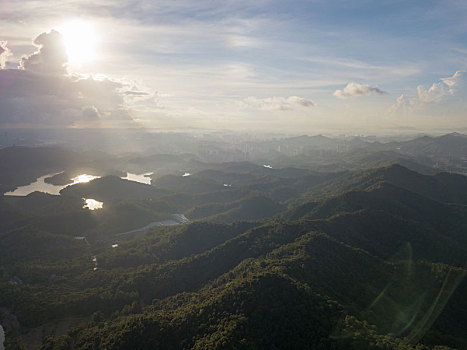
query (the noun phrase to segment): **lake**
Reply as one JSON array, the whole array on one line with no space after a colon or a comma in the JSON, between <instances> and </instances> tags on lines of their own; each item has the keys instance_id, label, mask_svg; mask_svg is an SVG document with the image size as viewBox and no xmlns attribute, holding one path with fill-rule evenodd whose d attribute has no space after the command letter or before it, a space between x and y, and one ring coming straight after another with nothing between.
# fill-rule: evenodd
<instances>
[{"instance_id":1,"label":"lake","mask_svg":"<svg viewBox=\"0 0 467 350\"><path fill-rule=\"evenodd\" d=\"M84 204L83 208L89 208L87 209L92 210L101 209L103 206L103 202L100 202L94 199L90 199L83 198L85 201L85 206Z\"/></svg>"},{"instance_id":2,"label":"lake","mask_svg":"<svg viewBox=\"0 0 467 350\"><path fill-rule=\"evenodd\" d=\"M49 178L62 173L63 172L59 172L45 175L40 177L34 182L28 185L20 186L13 191L7 192L6 191L5 195L16 196L26 196L31 193L36 191L50 194L55 195L59 195L61 190L66 187L72 185L80 183L85 183L101 177L87 174L81 174L71 179L71 182L68 184L60 186L51 184L45 182L45 179Z\"/></svg>"},{"instance_id":3,"label":"lake","mask_svg":"<svg viewBox=\"0 0 467 350\"><path fill-rule=\"evenodd\" d=\"M48 174L40 177L34 182L28 185L20 186L13 191L7 192L6 191L5 195L16 196L25 196L33 192L37 191L47 193L54 195L58 195L61 189L62 189L68 185L62 186L58 186L51 184L45 183L45 179L61 173L54 173L52 174Z\"/></svg>"},{"instance_id":4,"label":"lake","mask_svg":"<svg viewBox=\"0 0 467 350\"><path fill-rule=\"evenodd\" d=\"M154 173L152 172L141 174L136 174L127 172L127 176L125 177L121 177L121 178L126 180L138 182L150 185L151 183L151 179L152 178L148 177Z\"/></svg>"},{"instance_id":5,"label":"lake","mask_svg":"<svg viewBox=\"0 0 467 350\"><path fill-rule=\"evenodd\" d=\"M61 186L50 184L45 182L45 179L59 174L63 172L54 173L45 175L38 178L35 181L28 185L20 186L13 191L7 192L6 191L5 195L14 196L26 196L31 193L36 191L50 194L55 195L59 195L61 190L66 187L72 185L80 183L85 183L95 179L100 178L100 176L96 176L88 174L81 174L71 179L69 184ZM151 184L151 180L148 176L152 175L153 173L136 174L127 172L126 177L120 177L123 179L142 183L147 184Z\"/></svg>"}]
</instances>

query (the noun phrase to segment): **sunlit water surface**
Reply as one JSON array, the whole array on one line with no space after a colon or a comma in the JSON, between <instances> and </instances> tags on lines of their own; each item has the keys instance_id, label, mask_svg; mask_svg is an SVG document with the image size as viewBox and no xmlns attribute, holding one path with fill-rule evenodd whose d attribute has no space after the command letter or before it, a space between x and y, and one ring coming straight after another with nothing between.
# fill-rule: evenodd
<instances>
[{"instance_id":1,"label":"sunlit water surface","mask_svg":"<svg viewBox=\"0 0 467 350\"><path fill-rule=\"evenodd\" d=\"M122 179L133 181L145 184L151 184L151 179L149 176L153 174L153 172L141 174L136 174L127 172L127 173L126 177L122 177Z\"/></svg>"},{"instance_id":2,"label":"sunlit water surface","mask_svg":"<svg viewBox=\"0 0 467 350\"><path fill-rule=\"evenodd\" d=\"M24 186L20 186L13 191L7 192L6 191L5 195L14 196L26 196L31 193L36 191L50 194L55 195L59 195L61 190L67 186L74 185L80 183L86 183L95 179L101 178L98 176L87 174L81 174L71 179L71 183L61 186L50 184L45 182L45 179L52 177L61 173L62 172L44 175L40 177L30 184ZM127 177L121 177L122 179L134 181L139 182L145 184L151 184L151 178L147 176L154 174L152 173L136 174L127 172Z\"/></svg>"},{"instance_id":3,"label":"sunlit water surface","mask_svg":"<svg viewBox=\"0 0 467 350\"><path fill-rule=\"evenodd\" d=\"M55 173L53 174L48 174L38 178L36 181L28 185L18 187L14 191L6 192L5 195L16 196L25 196L33 192L37 191L51 194L58 195L61 189L67 186L58 186L50 184L44 182L45 179L61 173Z\"/></svg>"},{"instance_id":4,"label":"sunlit water surface","mask_svg":"<svg viewBox=\"0 0 467 350\"><path fill-rule=\"evenodd\" d=\"M85 206L84 204L83 208L89 208L87 209L92 210L101 209L103 206L103 202L98 201L94 199L89 199L83 198L85 201Z\"/></svg>"},{"instance_id":5,"label":"sunlit water surface","mask_svg":"<svg viewBox=\"0 0 467 350\"><path fill-rule=\"evenodd\" d=\"M71 183L61 186L50 184L45 182L45 179L52 177L61 173L62 172L44 175L40 177L34 182L28 185L20 186L13 191L7 192L6 191L5 195L16 196L26 196L31 193L36 191L50 194L55 195L59 195L61 190L66 187L72 185L80 183L85 183L101 177L87 174L81 174L71 179Z\"/></svg>"},{"instance_id":6,"label":"sunlit water surface","mask_svg":"<svg viewBox=\"0 0 467 350\"><path fill-rule=\"evenodd\" d=\"M71 179L73 182L65 186L73 185L79 183L86 183L95 179L97 179L101 177L87 174L81 174Z\"/></svg>"}]
</instances>

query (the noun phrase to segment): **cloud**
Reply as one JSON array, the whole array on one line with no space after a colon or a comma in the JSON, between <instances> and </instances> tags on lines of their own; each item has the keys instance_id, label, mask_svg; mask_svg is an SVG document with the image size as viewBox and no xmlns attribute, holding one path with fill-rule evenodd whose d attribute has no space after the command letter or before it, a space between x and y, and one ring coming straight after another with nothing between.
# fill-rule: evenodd
<instances>
[{"instance_id":1,"label":"cloud","mask_svg":"<svg viewBox=\"0 0 467 350\"><path fill-rule=\"evenodd\" d=\"M433 83L429 89L427 89L422 85L417 86L417 92L419 101L427 103L436 102L440 102L447 96L452 96L460 93L464 93L467 91L466 86L465 76L465 72L461 71L456 71L451 77L441 78L441 82Z\"/></svg>"},{"instance_id":2,"label":"cloud","mask_svg":"<svg viewBox=\"0 0 467 350\"><path fill-rule=\"evenodd\" d=\"M93 121L98 120L100 116L100 114L98 110L95 106L88 106L90 107L85 107L82 112L83 118L84 120Z\"/></svg>"},{"instance_id":3,"label":"cloud","mask_svg":"<svg viewBox=\"0 0 467 350\"><path fill-rule=\"evenodd\" d=\"M453 76L445 78L441 78L441 81L448 86L450 87L448 88L452 88L459 85L465 74L465 72L461 71L456 71Z\"/></svg>"},{"instance_id":4,"label":"cloud","mask_svg":"<svg viewBox=\"0 0 467 350\"><path fill-rule=\"evenodd\" d=\"M147 92L141 91L125 91L123 92L125 95L140 96L146 96L151 95Z\"/></svg>"},{"instance_id":5,"label":"cloud","mask_svg":"<svg viewBox=\"0 0 467 350\"><path fill-rule=\"evenodd\" d=\"M348 83L344 89L340 90L336 90L333 94L335 96L339 98L344 99L367 95L374 93L378 94L382 94L386 93L377 87L372 87L368 85L364 85L357 83Z\"/></svg>"},{"instance_id":6,"label":"cloud","mask_svg":"<svg viewBox=\"0 0 467 350\"><path fill-rule=\"evenodd\" d=\"M310 100L300 97L296 96L292 96L288 98L287 101L292 104L296 104L305 107L310 107L314 106L314 103Z\"/></svg>"},{"instance_id":7,"label":"cloud","mask_svg":"<svg viewBox=\"0 0 467 350\"><path fill-rule=\"evenodd\" d=\"M465 72L461 71L456 71L452 76L445 78L441 78L439 82L434 83L428 88L422 85L418 85L416 89L416 96L411 96L401 95L390 108L390 113L399 112L412 112L416 111L423 112L432 112L435 105L448 107L449 105L453 105L460 102L464 102L467 92L467 86L465 76Z\"/></svg>"},{"instance_id":8,"label":"cloud","mask_svg":"<svg viewBox=\"0 0 467 350\"><path fill-rule=\"evenodd\" d=\"M257 97L250 96L242 101L239 105L243 108L260 110L265 111L284 111L296 109L298 107L302 107L307 108L311 107L315 105L311 100L304 98L296 96L291 96L286 98L282 97L257 98Z\"/></svg>"},{"instance_id":9,"label":"cloud","mask_svg":"<svg viewBox=\"0 0 467 350\"><path fill-rule=\"evenodd\" d=\"M396 99L396 103L392 105L389 110L389 113L401 112L405 113L412 110L416 101L414 99L410 98L403 94Z\"/></svg>"},{"instance_id":10,"label":"cloud","mask_svg":"<svg viewBox=\"0 0 467 350\"><path fill-rule=\"evenodd\" d=\"M11 55L11 53L7 46L7 42L5 41L0 41L0 69L4 69L5 67L6 62L6 58Z\"/></svg>"},{"instance_id":11,"label":"cloud","mask_svg":"<svg viewBox=\"0 0 467 350\"><path fill-rule=\"evenodd\" d=\"M433 83L431 87L427 89L422 85L417 86L417 92L419 101L424 102L437 102L441 101L442 97L446 95L446 92L443 84L441 83Z\"/></svg>"},{"instance_id":12,"label":"cloud","mask_svg":"<svg viewBox=\"0 0 467 350\"><path fill-rule=\"evenodd\" d=\"M67 70L66 65L68 60L62 35L57 30L51 30L50 32L41 34L34 39L33 44L38 47L38 50L31 55L22 57L20 63L20 68L27 70L45 74L66 74Z\"/></svg>"},{"instance_id":13,"label":"cloud","mask_svg":"<svg viewBox=\"0 0 467 350\"><path fill-rule=\"evenodd\" d=\"M464 71L456 71L453 75L453 76L445 78L441 78L442 82L449 87L448 93L451 95L462 94L466 95L467 91L467 85L466 76L465 78L466 72Z\"/></svg>"},{"instance_id":14,"label":"cloud","mask_svg":"<svg viewBox=\"0 0 467 350\"><path fill-rule=\"evenodd\" d=\"M67 58L61 34L53 30L47 33L42 33L34 40L34 44L38 47L37 51L21 58L17 69L0 69L0 126L17 127L27 126L32 127L125 127L134 126L131 116L131 112L125 102L125 96L128 96L128 85L103 77L97 78L68 74L67 67ZM7 51L5 44L0 43L0 59ZM134 95L144 95L139 91L135 91Z\"/></svg>"}]
</instances>

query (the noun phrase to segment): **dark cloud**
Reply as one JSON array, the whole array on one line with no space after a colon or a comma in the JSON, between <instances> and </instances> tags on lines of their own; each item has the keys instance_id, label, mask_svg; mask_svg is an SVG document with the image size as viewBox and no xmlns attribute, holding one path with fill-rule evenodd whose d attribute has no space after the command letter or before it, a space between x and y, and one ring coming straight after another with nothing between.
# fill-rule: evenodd
<instances>
[{"instance_id":1,"label":"dark cloud","mask_svg":"<svg viewBox=\"0 0 467 350\"><path fill-rule=\"evenodd\" d=\"M129 120L128 116L122 119L120 109L124 107L123 95L119 92L122 84L114 82L108 79L98 80L91 78L84 79L77 77L50 75L45 75L18 69L2 69L0 73L0 103L2 107L0 113L0 123L5 124L17 123L26 124L48 124L52 126L60 126L75 125L83 120L87 121L96 120L102 122L111 121L114 117L119 120ZM88 106L92 106L95 113L91 113Z\"/></svg>"},{"instance_id":2,"label":"dark cloud","mask_svg":"<svg viewBox=\"0 0 467 350\"><path fill-rule=\"evenodd\" d=\"M124 93L125 95L140 96L146 96L151 95L147 92L141 91L125 91Z\"/></svg>"}]
</instances>

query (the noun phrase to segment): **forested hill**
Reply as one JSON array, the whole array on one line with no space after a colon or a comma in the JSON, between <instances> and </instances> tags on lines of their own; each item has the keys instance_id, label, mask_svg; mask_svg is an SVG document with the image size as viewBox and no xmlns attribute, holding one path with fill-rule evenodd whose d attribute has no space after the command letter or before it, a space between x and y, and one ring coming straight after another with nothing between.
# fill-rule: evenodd
<instances>
[{"instance_id":1,"label":"forested hill","mask_svg":"<svg viewBox=\"0 0 467 350\"><path fill-rule=\"evenodd\" d=\"M467 282L465 278L467 265L467 178L461 175L450 174L422 175L398 165L368 170L335 173L327 177L307 171L281 171L275 175L259 173L259 167L242 168L241 177L235 177L233 164L221 170L202 171L180 187L184 178L164 177L154 186L137 184L111 177L69 188L60 196L33 194L21 198L3 197L1 209L4 220L0 237L0 320L5 325L7 348L77 349L467 349ZM172 226L157 226L127 235L116 235L119 227L131 228L132 223L162 219L175 209L187 214L193 222ZM85 193L97 196L108 203L101 211L92 212L81 207L80 197ZM233 188L211 186L224 180L232 175ZM194 191L199 180L208 185L202 192ZM42 209L45 205L58 210L54 216ZM73 237L86 232L86 242ZM293 190L294 196L278 190ZM126 192L136 194L125 200Z\"/></svg>"},{"instance_id":2,"label":"forested hill","mask_svg":"<svg viewBox=\"0 0 467 350\"><path fill-rule=\"evenodd\" d=\"M292 199L296 202L327 198L351 191L365 190L382 182L385 182L410 191L439 201L467 204L467 177L459 174L449 174L445 172L437 173L433 175L424 175L408 169L398 164L394 164L389 166L373 169L361 171L348 171L310 188L306 189L297 199Z\"/></svg>"}]
</instances>

